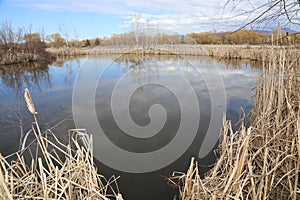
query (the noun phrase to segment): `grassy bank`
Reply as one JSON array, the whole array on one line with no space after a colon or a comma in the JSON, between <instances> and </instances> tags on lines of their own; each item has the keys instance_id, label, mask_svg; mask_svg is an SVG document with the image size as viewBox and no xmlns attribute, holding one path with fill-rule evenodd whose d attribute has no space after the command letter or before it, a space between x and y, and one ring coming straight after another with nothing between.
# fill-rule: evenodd
<instances>
[{"instance_id":1,"label":"grassy bank","mask_svg":"<svg viewBox=\"0 0 300 200\"><path fill-rule=\"evenodd\" d=\"M105 46L101 46L85 48L48 48L47 51L56 56L69 56L86 55L121 54L131 54L154 55L189 55L206 56L210 56L219 59L245 59L257 61L271 61L275 57L278 59L280 57L280 53L283 49L296 59L299 64L300 60L300 50L290 46L272 46L264 45L260 46L238 45L157 45L153 46L145 47L130 46L132 47L122 46L115 47Z\"/></svg>"},{"instance_id":2,"label":"grassy bank","mask_svg":"<svg viewBox=\"0 0 300 200\"><path fill-rule=\"evenodd\" d=\"M59 57L77 56L82 55L95 55L93 48L94 47L80 48L73 48L61 47L59 48L48 48L45 50L54 56Z\"/></svg>"},{"instance_id":3,"label":"grassy bank","mask_svg":"<svg viewBox=\"0 0 300 200\"><path fill-rule=\"evenodd\" d=\"M70 139L68 144L62 143L52 131L48 130L43 133L40 130L35 109L28 91L25 91L25 97L29 111L32 113L34 120L32 124L32 128L24 137L21 149L13 155L13 160L10 156L6 157L0 156L0 199L75 199L102 199L100 200L113 199L122 200L122 196L118 193L118 188L116 184L118 177L112 177L108 180L99 173L93 161L92 141L92 137L85 133L84 130L70 130L69 135ZM30 135L34 135L34 139L29 141Z\"/></svg>"},{"instance_id":4,"label":"grassy bank","mask_svg":"<svg viewBox=\"0 0 300 200\"><path fill-rule=\"evenodd\" d=\"M244 45L188 45L182 44L180 45L157 45L140 47L136 46L102 46L79 48L65 48L67 47L40 49L39 51L9 50L0 52L0 65L4 65L20 63L25 63L37 61L49 61L56 57L61 57L95 55L114 55L127 54L150 55L170 55L203 56L210 56L219 59L246 59L256 61L271 61L271 57L277 56L277 60L280 55L280 51L285 50L300 63L300 50L291 46L278 46L258 45L254 46Z\"/></svg>"},{"instance_id":5,"label":"grassy bank","mask_svg":"<svg viewBox=\"0 0 300 200\"><path fill-rule=\"evenodd\" d=\"M281 55L281 52L284 51L286 52L286 57L293 57L293 62L295 61L300 64L300 49L295 48L291 46L269 46L263 45L264 46L255 45L257 46L241 45L205 45L203 48L207 51L209 56L214 57L220 59L246 59L256 61L268 61L279 60Z\"/></svg>"},{"instance_id":6,"label":"grassy bank","mask_svg":"<svg viewBox=\"0 0 300 200\"><path fill-rule=\"evenodd\" d=\"M300 68L290 56L288 52L281 51L279 61L276 56L272 57L272 61L267 64L262 63L264 69L263 74L259 77L256 95L255 104L250 122L250 127L241 126L239 131L233 133L230 122L225 121L222 133L222 140L218 150L219 158L217 162L214 166L204 177L200 177L198 169L198 163L192 159L189 169L185 174L174 174L173 179L179 180L180 184L180 199L291 199L295 200L300 198L300 183L299 179L300 159Z\"/></svg>"},{"instance_id":7,"label":"grassy bank","mask_svg":"<svg viewBox=\"0 0 300 200\"><path fill-rule=\"evenodd\" d=\"M18 47L9 49L2 50L0 48L0 65L9 65L13 64L26 63L40 61L50 61L56 57L53 56L42 47L35 49L29 49L17 48Z\"/></svg>"},{"instance_id":8,"label":"grassy bank","mask_svg":"<svg viewBox=\"0 0 300 200\"><path fill-rule=\"evenodd\" d=\"M177 54L184 55L208 55L201 46L197 45L158 45L149 47L128 46L102 46L83 48L48 48L47 51L54 55L59 56L66 56L87 55L100 55L107 54L111 55L126 54L159 55L173 55Z\"/></svg>"}]
</instances>

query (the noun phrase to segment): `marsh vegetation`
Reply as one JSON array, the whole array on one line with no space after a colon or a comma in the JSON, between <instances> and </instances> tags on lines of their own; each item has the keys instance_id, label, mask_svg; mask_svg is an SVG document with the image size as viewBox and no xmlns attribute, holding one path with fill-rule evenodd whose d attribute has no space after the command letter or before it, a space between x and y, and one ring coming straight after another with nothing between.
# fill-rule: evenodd
<instances>
[{"instance_id":1,"label":"marsh vegetation","mask_svg":"<svg viewBox=\"0 0 300 200\"><path fill-rule=\"evenodd\" d=\"M32 128L26 134L23 139L20 150L11 155L4 157L0 154L1 169L0 176L0 195L1 199L33 199L37 198L42 199L100 199L105 200L111 198L122 200L122 196L118 190L117 182L118 177L111 176L108 180L98 172L93 159L93 144L92 137L87 134L84 130L75 129L69 130L69 143L64 143L49 129L42 133L39 125L36 111L29 92L26 88L24 96L28 109L33 116ZM30 135L34 135L34 140L27 140Z\"/></svg>"},{"instance_id":2,"label":"marsh vegetation","mask_svg":"<svg viewBox=\"0 0 300 200\"><path fill-rule=\"evenodd\" d=\"M300 111L299 107L300 103L300 71L299 64L295 61L297 58L291 57L286 51L281 51L279 59L273 56L271 62L262 63L263 70L258 79L258 85L256 90L255 103L251 113L250 126L245 126L243 123L238 131L233 131L231 122L224 119L223 131L221 131L219 148L216 152L219 158L210 171L201 177L198 168L199 163L193 159L188 170L185 174L175 173L172 179L174 183L179 180L176 185L179 189L180 193L180 199L295 199L299 199L300 195L299 173L300 159Z\"/></svg>"},{"instance_id":3,"label":"marsh vegetation","mask_svg":"<svg viewBox=\"0 0 300 200\"><path fill-rule=\"evenodd\" d=\"M300 40L298 33L282 33L278 30L265 33L249 30L221 32L192 33L184 35L160 33L158 29L150 32L138 29L122 34L114 34L106 38L94 38L81 40L61 36L66 34L55 33L45 36L43 32L33 32L31 28L14 28L11 23L5 22L0 26L0 76L2 85L20 95L27 86L35 85L40 93L36 92L37 96L43 94L40 99L51 101L55 105L42 102L38 105L43 109L58 111L48 114L60 119L59 112L70 111L70 101L75 74L80 72L82 60L72 58L76 56L89 57L94 63L112 62L112 74L116 77L121 76L124 71L130 71L136 85L149 71L154 72L151 77L155 80L162 78L168 79L165 73L169 68L165 67L169 62L184 68L182 56L194 63L198 63L206 73L212 65L223 63L226 67L231 66L230 72L224 70L224 79L233 82L234 86L228 87L229 111L235 109L233 118L228 112L220 134L220 145L211 155L210 166L193 158L186 173L174 173L172 177L164 179L178 189L179 199L300 199L299 175L300 161L300 52L299 48ZM29 131L25 133L23 128L24 122L22 117L18 118L18 124L21 128L21 137L18 136L19 149L15 153L0 156L0 198L7 199L37 198L44 199L106 199L110 198L121 200L122 196L117 185L118 177L113 176L108 179L99 173L93 155L92 137L83 130L70 130L61 140L56 132L46 126L41 131L30 95L27 91L27 105L33 117L33 123L28 123ZM106 128L112 131L111 138L120 143L118 132L110 118L110 113L104 109L110 99L102 93L110 93L110 85L113 80L108 72L105 84L105 92L99 91L97 104L101 111L99 118L105 121ZM170 101L170 94L163 96L155 96L152 90L146 87L138 91L156 100L160 100L174 111L175 102ZM172 171L182 169L194 153L196 144L179 162L172 166ZM243 107L248 111L252 108L249 118L237 119L236 105ZM137 181L130 186L131 175L123 174L129 181L121 180L123 187L129 190L136 190L129 187L142 185ZM144 175L150 184L161 187L152 191L159 191L162 187L157 182L157 174ZM140 67L139 64L152 61L163 63L163 67ZM258 72L255 101L249 100L252 94L249 88L254 87L253 80ZM143 108L134 108L138 119L146 119ZM236 74L229 76L237 68L249 77L238 79ZM144 151L146 147L141 143L131 146L135 151ZM87 66L92 75L101 65ZM55 119L43 117L43 110L40 115L44 124ZM58 78L62 73L58 68L67 73L63 80ZM137 193L124 191L126 196L135 196ZM170 167L158 173L170 174ZM149 191L149 187L143 184L141 191ZM5 115L6 119L2 128L6 128L9 115ZM126 144L137 144L125 138ZM248 70L248 63L255 63L252 68ZM52 66L47 62L56 59ZM174 120L178 120L178 115L173 114ZM240 89L234 95L233 89ZM167 143L170 136L162 141ZM37 61L45 61L42 66ZM157 198L154 193L149 198ZM201 63L204 58L210 61ZM208 108L211 102L205 102ZM200 125L205 130L206 126ZM56 102L63 104L58 106ZM172 127L167 130L173 131ZM175 78L174 82L179 83Z\"/></svg>"}]
</instances>

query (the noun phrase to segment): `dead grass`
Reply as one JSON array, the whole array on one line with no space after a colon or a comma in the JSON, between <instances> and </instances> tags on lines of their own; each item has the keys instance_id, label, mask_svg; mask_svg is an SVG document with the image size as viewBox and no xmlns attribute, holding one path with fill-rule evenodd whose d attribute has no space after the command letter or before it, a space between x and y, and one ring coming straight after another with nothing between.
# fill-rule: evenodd
<instances>
[{"instance_id":1,"label":"dead grass","mask_svg":"<svg viewBox=\"0 0 300 200\"><path fill-rule=\"evenodd\" d=\"M295 58L293 59L300 63L300 49L292 46L281 46L259 45L255 46L251 45L191 45L187 44L173 45L157 45L140 47L136 46L102 46L83 48L48 48L47 51L56 56L62 57L84 55L106 55L104 54L112 55L127 54L150 55L166 55L205 56L209 56L213 57L217 59L244 59L256 61L271 61L275 56L279 60L281 50L285 50L289 54Z\"/></svg>"},{"instance_id":2,"label":"dead grass","mask_svg":"<svg viewBox=\"0 0 300 200\"><path fill-rule=\"evenodd\" d=\"M48 52L56 56L66 57L66 56L89 55L101 55L105 54L112 55L127 54L150 55L204 55L208 55L206 51L204 51L201 45L157 45L153 46L147 46L143 47L133 46L102 46L82 48L47 48Z\"/></svg>"},{"instance_id":3,"label":"dead grass","mask_svg":"<svg viewBox=\"0 0 300 200\"><path fill-rule=\"evenodd\" d=\"M59 48L47 48L46 51L57 57L65 57L72 56L89 55L94 55L92 47L82 48L73 48L61 47Z\"/></svg>"},{"instance_id":4,"label":"dead grass","mask_svg":"<svg viewBox=\"0 0 300 200\"><path fill-rule=\"evenodd\" d=\"M175 172L171 179L175 182L179 179L183 186L179 187L180 199L252 199L256 200L267 199L300 199L300 185L299 176L300 154L300 68L290 56L288 52L281 51L279 61L275 56L273 61L263 65L263 74L259 77L255 103L251 119L251 126L247 128L242 125L239 131L233 133L231 123L225 120L222 132L222 139L218 150L220 155L214 167L201 180L198 170L198 163L192 159L188 172L183 174Z\"/></svg>"},{"instance_id":5,"label":"dead grass","mask_svg":"<svg viewBox=\"0 0 300 200\"><path fill-rule=\"evenodd\" d=\"M255 61L261 61L265 62L266 61L271 62L275 60L276 59L280 59L281 53L283 51L284 51L288 58L289 57L293 57L293 61L298 63L299 65L300 61L300 52L299 48L296 48L292 46L281 46L259 45L254 46L250 45L203 45L203 47L208 53L208 55L217 59L245 59Z\"/></svg>"},{"instance_id":6,"label":"dead grass","mask_svg":"<svg viewBox=\"0 0 300 200\"><path fill-rule=\"evenodd\" d=\"M36 61L40 60L40 56L38 54L34 53L17 52L17 53L9 51L0 55L0 65L6 65L18 63L24 63Z\"/></svg>"},{"instance_id":7,"label":"dead grass","mask_svg":"<svg viewBox=\"0 0 300 200\"><path fill-rule=\"evenodd\" d=\"M12 162L10 157L2 157L0 154L0 199L67 199L99 199L103 200L110 199L122 200L122 196L118 191L117 182L118 177L112 177L108 180L103 176L98 173L93 160L93 155L92 136L86 134L85 130L79 130L77 129L69 131L70 140L68 146L60 141L51 130L47 130L44 134L40 130L37 119L37 114L28 90L26 90L25 97L28 108L35 118L31 129L24 138L21 150L12 156L17 157ZM34 134L35 141L26 146L28 138L30 134Z\"/></svg>"}]
</instances>

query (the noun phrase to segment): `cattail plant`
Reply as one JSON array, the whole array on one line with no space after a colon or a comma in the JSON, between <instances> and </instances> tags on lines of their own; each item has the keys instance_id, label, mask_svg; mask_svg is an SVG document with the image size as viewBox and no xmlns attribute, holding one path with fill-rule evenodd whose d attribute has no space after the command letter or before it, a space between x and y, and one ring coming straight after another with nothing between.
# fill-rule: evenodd
<instances>
[{"instance_id":1,"label":"cattail plant","mask_svg":"<svg viewBox=\"0 0 300 200\"><path fill-rule=\"evenodd\" d=\"M39 125L37 119L37 113L28 89L26 87L24 97L29 111L34 117L34 121L31 130L27 134L34 133L36 142L32 142L26 147L26 141L24 141L22 150L4 158L0 153L0 199L7 199L11 200L20 199L58 199L71 200L84 199L107 200L111 198L118 200L124 200L118 190L117 181L118 177L113 176L107 179L99 173L93 161L93 153L92 136L88 135L84 129L75 129L69 130L69 144L63 142L50 130L46 130L48 137L40 131ZM12 156L17 157L16 161L12 161ZM34 152L34 146L36 146L36 150Z\"/></svg>"},{"instance_id":2,"label":"cattail plant","mask_svg":"<svg viewBox=\"0 0 300 200\"><path fill-rule=\"evenodd\" d=\"M25 91L24 96L27 106L27 107L31 114L36 115L37 113L35 110L35 108L31 97L30 94L29 90L26 88Z\"/></svg>"}]
</instances>

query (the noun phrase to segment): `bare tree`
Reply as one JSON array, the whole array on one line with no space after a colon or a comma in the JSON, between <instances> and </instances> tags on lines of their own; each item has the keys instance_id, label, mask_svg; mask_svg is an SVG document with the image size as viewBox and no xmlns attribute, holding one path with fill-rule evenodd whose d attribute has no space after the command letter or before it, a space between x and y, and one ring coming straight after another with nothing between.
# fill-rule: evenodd
<instances>
[{"instance_id":1,"label":"bare tree","mask_svg":"<svg viewBox=\"0 0 300 200\"><path fill-rule=\"evenodd\" d=\"M74 41L74 46L77 47L81 46L80 45L79 39L79 35L75 27L73 27L74 36L73 43Z\"/></svg>"},{"instance_id":2,"label":"bare tree","mask_svg":"<svg viewBox=\"0 0 300 200\"><path fill-rule=\"evenodd\" d=\"M141 13L136 13L133 18L132 23L133 30L135 35L135 41L137 46L139 46L140 42L141 31L142 25L141 23L142 15Z\"/></svg>"},{"instance_id":3,"label":"bare tree","mask_svg":"<svg viewBox=\"0 0 300 200\"><path fill-rule=\"evenodd\" d=\"M63 36L65 40L66 46L67 47L69 47L69 38L70 40L69 35L67 29L65 25L66 24L60 24L59 27L59 31Z\"/></svg>"},{"instance_id":4,"label":"bare tree","mask_svg":"<svg viewBox=\"0 0 300 200\"><path fill-rule=\"evenodd\" d=\"M54 33L56 34L47 35L46 37L46 41L53 47L61 47L66 43L64 37L63 39L59 33Z\"/></svg>"},{"instance_id":5,"label":"bare tree","mask_svg":"<svg viewBox=\"0 0 300 200\"><path fill-rule=\"evenodd\" d=\"M232 18L237 17L248 14L248 20L241 26L240 26L238 30L243 29L249 26L268 22L271 20L275 20L286 19L287 23L300 25L300 0L266 0L254 3L250 0L227 0L225 4L225 9L229 9L233 16Z\"/></svg>"},{"instance_id":6,"label":"bare tree","mask_svg":"<svg viewBox=\"0 0 300 200\"><path fill-rule=\"evenodd\" d=\"M11 48L15 41L15 35L11 22L6 22L8 21L1 23L0 32L0 44L1 44L6 48Z\"/></svg>"},{"instance_id":7,"label":"bare tree","mask_svg":"<svg viewBox=\"0 0 300 200\"><path fill-rule=\"evenodd\" d=\"M41 39L44 44L45 42L45 32L44 27L42 27L39 32L40 34Z\"/></svg>"}]
</instances>

